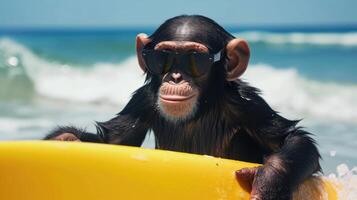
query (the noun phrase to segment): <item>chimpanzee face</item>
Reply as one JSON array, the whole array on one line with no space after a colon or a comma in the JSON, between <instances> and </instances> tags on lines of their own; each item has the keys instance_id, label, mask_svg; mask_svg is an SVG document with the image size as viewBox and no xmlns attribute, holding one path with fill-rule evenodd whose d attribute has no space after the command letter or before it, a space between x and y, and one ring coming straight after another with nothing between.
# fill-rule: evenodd
<instances>
[{"instance_id":1,"label":"chimpanzee face","mask_svg":"<svg viewBox=\"0 0 357 200\"><path fill-rule=\"evenodd\" d=\"M161 115L171 121L180 121L188 119L195 115L199 104L198 100L204 90L197 84L198 80L207 80L212 67L216 63L223 59L223 52L225 52L224 60L229 60L221 66L226 70L225 77L227 81L235 81L245 70L249 60L249 48L247 42L241 39L231 38L225 45L223 41L217 41L220 37L208 37L209 32L203 34L204 30L191 27L190 24L184 23L173 26L165 27L165 24L161 27L150 37L144 34L139 34L136 39L137 55L139 64L143 71L148 73L152 76L159 78L160 82L156 101ZM223 44L220 46L216 44Z\"/></svg>"}]
</instances>

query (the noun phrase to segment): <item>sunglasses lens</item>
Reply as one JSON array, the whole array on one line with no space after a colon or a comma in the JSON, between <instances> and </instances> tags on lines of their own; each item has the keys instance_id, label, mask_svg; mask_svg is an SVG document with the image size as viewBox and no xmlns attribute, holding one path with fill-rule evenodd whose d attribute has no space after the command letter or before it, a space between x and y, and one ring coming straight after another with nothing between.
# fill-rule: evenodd
<instances>
[{"instance_id":1,"label":"sunglasses lens","mask_svg":"<svg viewBox=\"0 0 357 200\"><path fill-rule=\"evenodd\" d=\"M189 60L188 67L191 75L197 77L197 76L201 76L208 72L208 71L213 63L211 59L209 54L205 53L193 53L189 55Z\"/></svg>"},{"instance_id":2,"label":"sunglasses lens","mask_svg":"<svg viewBox=\"0 0 357 200\"><path fill-rule=\"evenodd\" d=\"M169 72L172 66L178 64L178 67L182 67L185 72L193 77L197 77L203 75L207 73L213 63L213 60L209 54L205 53L191 53L180 55L175 55L174 53L165 51L149 50L144 50L142 54L149 71L155 74L163 74Z\"/></svg>"},{"instance_id":3,"label":"sunglasses lens","mask_svg":"<svg viewBox=\"0 0 357 200\"><path fill-rule=\"evenodd\" d=\"M145 63L149 71L154 74L161 74L163 71L164 62L165 58L164 52L157 51L151 50L144 50L142 53L142 55L145 61Z\"/></svg>"},{"instance_id":4,"label":"sunglasses lens","mask_svg":"<svg viewBox=\"0 0 357 200\"><path fill-rule=\"evenodd\" d=\"M171 68L175 61L175 60L174 56L170 55L170 54L166 52L162 55L161 60L162 58L162 63L163 69L162 67L162 72L165 73L169 72L170 68Z\"/></svg>"}]
</instances>

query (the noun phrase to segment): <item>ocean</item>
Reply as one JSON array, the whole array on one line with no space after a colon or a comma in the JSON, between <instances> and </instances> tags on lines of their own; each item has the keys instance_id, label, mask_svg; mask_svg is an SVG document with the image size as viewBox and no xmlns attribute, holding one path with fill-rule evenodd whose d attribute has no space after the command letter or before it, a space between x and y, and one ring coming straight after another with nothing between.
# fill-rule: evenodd
<instances>
[{"instance_id":1,"label":"ocean","mask_svg":"<svg viewBox=\"0 0 357 200\"><path fill-rule=\"evenodd\" d=\"M124 107L133 91L144 83L144 75L139 69L135 55L135 35L141 32L151 33L155 29L145 28L130 29L89 29L79 30L75 29L63 30L0 30L0 140L17 140L40 139L56 125L74 125L94 131L93 122L109 120ZM348 178L347 182L357 176L357 27L325 27L295 28L263 28L229 29L235 36L247 39L251 48L251 60L247 72L241 77L262 90L263 96L272 107L286 117L292 119L302 119L300 125L313 134L322 155L322 166L326 176ZM150 133L145 141L144 147L154 148L154 136Z\"/></svg>"}]
</instances>

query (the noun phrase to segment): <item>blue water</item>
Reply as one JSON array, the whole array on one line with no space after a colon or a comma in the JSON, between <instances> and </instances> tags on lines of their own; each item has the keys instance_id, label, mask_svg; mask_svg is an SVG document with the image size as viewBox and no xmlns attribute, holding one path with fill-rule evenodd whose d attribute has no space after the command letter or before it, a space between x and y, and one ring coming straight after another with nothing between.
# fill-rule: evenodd
<instances>
[{"instance_id":1,"label":"blue water","mask_svg":"<svg viewBox=\"0 0 357 200\"><path fill-rule=\"evenodd\" d=\"M144 77L136 62L134 45L135 35L143 31L149 34L154 30L150 28L132 29L85 30L0 30L0 140L39 139L57 124L74 124L94 131L93 122L108 120L124 106L132 92L143 83ZM292 119L303 119L301 126L314 133L323 157L322 165L326 173L334 172L339 164L345 163L351 168L357 164L357 27L290 27L228 28L235 36L245 38L249 41L251 49L251 62L246 74L242 77L261 89L264 97L273 108L279 111L282 115ZM145 146L152 147L154 138L150 137L145 141Z\"/></svg>"}]
</instances>

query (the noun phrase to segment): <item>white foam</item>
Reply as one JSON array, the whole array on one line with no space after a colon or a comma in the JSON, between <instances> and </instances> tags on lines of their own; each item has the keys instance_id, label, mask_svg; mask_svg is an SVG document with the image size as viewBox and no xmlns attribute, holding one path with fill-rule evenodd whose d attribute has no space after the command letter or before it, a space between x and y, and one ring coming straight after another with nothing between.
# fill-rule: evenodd
<instances>
[{"instance_id":1,"label":"white foam","mask_svg":"<svg viewBox=\"0 0 357 200\"><path fill-rule=\"evenodd\" d=\"M332 45L353 46L357 46L357 32L339 33L302 33L298 32L290 33L282 33L262 32L253 31L249 32L235 33L236 37L241 37L246 39L251 42L261 42L277 44L303 44L324 45Z\"/></svg>"},{"instance_id":2,"label":"white foam","mask_svg":"<svg viewBox=\"0 0 357 200\"><path fill-rule=\"evenodd\" d=\"M1 133L3 134L6 133L12 133L19 132L20 129L26 129L29 127L35 127L33 126L40 127L45 127L52 126L54 125L52 121L50 120L45 119L41 118L22 119L18 118L13 118L1 117L0 120Z\"/></svg>"},{"instance_id":3,"label":"white foam","mask_svg":"<svg viewBox=\"0 0 357 200\"><path fill-rule=\"evenodd\" d=\"M338 165L336 169L338 169L336 171L337 175L333 173L328 176L328 179L333 182L337 186L339 199L348 200L356 200L357 198L357 167L353 167L351 170L346 164L342 163L342 164Z\"/></svg>"},{"instance_id":4,"label":"white foam","mask_svg":"<svg viewBox=\"0 0 357 200\"><path fill-rule=\"evenodd\" d=\"M259 64L249 68L243 78L248 80L252 85L260 88L263 92L263 96L274 109L282 113L290 115L296 118L314 118L326 120L331 120L351 122L357 122L357 85L343 85L335 83L325 83L306 79L300 76L295 69L276 69L271 66L264 64Z\"/></svg>"},{"instance_id":5,"label":"white foam","mask_svg":"<svg viewBox=\"0 0 357 200\"><path fill-rule=\"evenodd\" d=\"M94 103L117 104L121 105L126 104L132 93L145 82L143 74L139 68L135 57L133 56L123 62L118 64L106 63L98 63L92 66L70 66L48 61L38 57L25 47L9 39L0 39L0 50L6 51L9 57L19 55L19 61L24 67L28 75L34 83L36 92L40 95L44 97L68 101ZM276 69L271 66L264 64L259 64L250 66L243 78L248 80L252 85L262 89L264 97L272 107L285 115L290 115L294 118L314 118L318 119L350 122L354 123L357 122L357 85L348 85L333 83L326 83L305 79L294 69Z\"/></svg>"},{"instance_id":6,"label":"white foam","mask_svg":"<svg viewBox=\"0 0 357 200\"><path fill-rule=\"evenodd\" d=\"M52 68L45 71L42 71L36 75L36 88L39 94L49 97L66 100L86 102L109 102L115 104L124 104L129 100L129 96L144 82L144 78L142 74L135 65L136 65L136 58L130 58L120 65L106 64L105 63L97 64L90 70L86 70L75 68L66 68L62 71L61 68Z\"/></svg>"}]
</instances>

